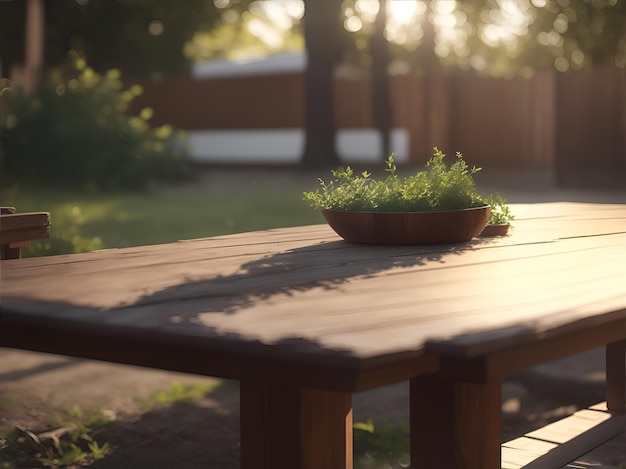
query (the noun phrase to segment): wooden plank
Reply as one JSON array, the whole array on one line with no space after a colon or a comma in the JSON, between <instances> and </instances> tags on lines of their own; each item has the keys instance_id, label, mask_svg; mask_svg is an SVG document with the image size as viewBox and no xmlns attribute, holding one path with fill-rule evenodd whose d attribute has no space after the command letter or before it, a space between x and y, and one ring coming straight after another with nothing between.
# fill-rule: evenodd
<instances>
[{"instance_id":1,"label":"wooden plank","mask_svg":"<svg viewBox=\"0 0 626 469\"><path fill-rule=\"evenodd\" d=\"M501 460L500 453L501 429L501 386L499 380L483 384L456 381L439 374L432 374L412 378L410 386L410 423L411 467L418 469L428 469L438 467L453 469L499 469Z\"/></svg>"},{"instance_id":2,"label":"wooden plank","mask_svg":"<svg viewBox=\"0 0 626 469\"><path fill-rule=\"evenodd\" d=\"M194 285L198 285L199 294L205 293L204 285L193 282L194 279L211 281L220 291L223 297L225 292L231 295L241 295L249 291L253 283L262 283L258 290L270 290L274 288L291 288L296 290L299 282L305 290L313 281L322 286L332 287L332 281L342 274L346 280L364 275L391 289L391 294L396 290L401 290L418 279L423 286L434 287L439 282L437 275L446 276L457 282L464 282L463 289L475 292L483 281L494 282L500 277L504 277L501 283L513 283L524 276L514 272L519 269L524 271L524 262L531 268L533 263L524 259L511 259L516 264L502 268L495 266L474 273L463 270L456 271L451 269L454 259L439 273L439 269L426 269L418 265L405 267L396 275L383 265L378 269L380 273L375 270L364 269L358 265L340 271L341 265L329 264L327 270L300 255L297 260L302 262L302 267L282 261L273 264L268 261L269 267L260 259L258 271L254 264L242 271L236 271L241 264L234 263L231 271L216 266L214 259L185 261L185 252L178 252L182 259L177 266L166 262L156 263L152 256L150 264L134 266L133 256L124 257L125 252L110 261L78 257L71 264L52 261L47 265L43 260L36 264L30 263L28 267L13 265L8 266L3 274L5 282L21 278L20 272L25 271L32 278L31 266L38 265L63 274L62 278L66 280L74 276L79 283L76 288L90 294L89 299L94 300L92 294L100 292L100 296L109 300L116 300L124 291L138 286L136 275L150 275L146 279L153 288L179 284L187 279L187 286L182 291L193 295ZM51 300L60 299L64 296L58 287L62 282L60 278L56 280L50 279L53 285L42 285L45 289L38 293L39 298ZM559 263L567 262L567 251L562 256L558 256L543 264L534 264L537 269L541 267L545 268L545 273L537 272L537 275L555 276ZM365 290L371 289L369 281L350 286L350 290L359 296ZM571 277L564 278L562 276L552 280L545 288L554 288L572 281ZM608 250L605 256L608 267L612 258L617 275L620 258ZM103 293L102 283L105 279L118 293L116 297ZM597 251L584 258L588 261L581 266L592 268L594 259L602 259ZM598 269L597 280L604 282L607 276L612 277L612 272L604 273L604 269ZM99 278L87 277L93 272L102 274ZM68 288L75 288L73 282L62 289L66 294ZM167 293L170 300L176 297L175 292L171 291ZM13 290L19 294L19 285L14 285ZM581 282L586 281L587 276L579 275ZM390 282L384 281L391 273L393 277ZM318 253L313 258L324 257L324 253ZM424 278L413 279L412 274L416 274ZM99 307L107 307L111 304L99 303ZM141 292L146 292L146 285L141 285ZM508 289L511 293L515 292L512 284ZM546 282L540 281L537 287L542 287ZM111 276L105 277L106 272L114 272ZM478 291L480 298L485 296L482 292ZM393 260L389 267L394 271ZM440 285L438 290L444 290L445 286ZM430 296L436 297L436 290ZM204 272L203 278L197 276ZM296 281L301 274L302 280ZM502 304L510 309L511 305ZM578 262L582 262L583 258L578 258ZM451 305L455 297L451 297ZM138 269L145 269L142 273Z\"/></svg>"},{"instance_id":3,"label":"wooden plank","mask_svg":"<svg viewBox=\"0 0 626 469\"><path fill-rule=\"evenodd\" d=\"M0 231L0 244L10 244L33 240L36 239L48 238L50 235L50 226L40 225L42 226L33 226L10 230L4 230Z\"/></svg>"},{"instance_id":4,"label":"wooden plank","mask_svg":"<svg viewBox=\"0 0 626 469\"><path fill-rule=\"evenodd\" d=\"M614 412L626 412L626 339L606 345L606 396L608 409Z\"/></svg>"},{"instance_id":5,"label":"wooden plank","mask_svg":"<svg viewBox=\"0 0 626 469\"><path fill-rule=\"evenodd\" d=\"M23 318L14 319L0 314L0 342L3 346L161 369L241 380L257 381L261 380L284 385L296 385L343 392L359 392L390 383L409 379L418 374L433 372L438 369L438 358L414 352L390 357L378 357L368 360L363 360L346 353L316 348L315 344L294 339L271 347L254 341L248 342L229 341L227 337L215 336L214 340L178 334L172 331L165 334L155 329L124 327L89 326L79 323ZM306 356L295 352L299 346L308 350Z\"/></svg>"},{"instance_id":6,"label":"wooden plank","mask_svg":"<svg viewBox=\"0 0 626 469\"><path fill-rule=\"evenodd\" d=\"M546 469L560 467L573 461L608 440L623 432L626 428L626 414L613 414L601 408L607 409L604 403L577 412L566 418L503 444L502 449L502 469Z\"/></svg>"},{"instance_id":7,"label":"wooden plank","mask_svg":"<svg viewBox=\"0 0 626 469\"><path fill-rule=\"evenodd\" d=\"M241 468L265 469L286 468L303 469L331 468L352 469L352 414L351 393L339 393L247 382L243 381L240 388L241 406Z\"/></svg>"},{"instance_id":8,"label":"wooden plank","mask_svg":"<svg viewBox=\"0 0 626 469\"><path fill-rule=\"evenodd\" d=\"M30 212L28 213L13 213L0 215L0 234L5 231L18 230L38 226L46 226L50 224L50 213L46 212Z\"/></svg>"},{"instance_id":9,"label":"wooden plank","mask_svg":"<svg viewBox=\"0 0 626 469\"><path fill-rule=\"evenodd\" d=\"M7 207L6 213L0 215L0 244L7 244L28 241L35 239L50 237L50 214L46 212L18 213L10 213Z\"/></svg>"},{"instance_id":10,"label":"wooden plank","mask_svg":"<svg viewBox=\"0 0 626 469\"><path fill-rule=\"evenodd\" d=\"M352 469L353 465L353 446L352 395L348 393L340 393L323 391L311 389L302 389L301 394L301 420L300 424L302 455L301 460L303 469L333 468Z\"/></svg>"},{"instance_id":11,"label":"wooden plank","mask_svg":"<svg viewBox=\"0 0 626 469\"><path fill-rule=\"evenodd\" d=\"M270 388L267 384L242 381L240 385L241 453L241 469L257 468L262 469L269 469L273 467L300 467L301 450L300 445L300 394L298 389L283 387Z\"/></svg>"},{"instance_id":12,"label":"wooden plank","mask_svg":"<svg viewBox=\"0 0 626 469\"><path fill-rule=\"evenodd\" d=\"M626 431L622 433L574 460L561 468L559 469L586 469L591 468L614 469L623 469L626 465Z\"/></svg>"},{"instance_id":13,"label":"wooden plank","mask_svg":"<svg viewBox=\"0 0 626 469\"><path fill-rule=\"evenodd\" d=\"M559 445L559 444L525 437L520 437L505 443L502 447L502 458L501 465L502 469L519 469L525 467L543 455L548 453Z\"/></svg>"},{"instance_id":14,"label":"wooden plank","mask_svg":"<svg viewBox=\"0 0 626 469\"><path fill-rule=\"evenodd\" d=\"M49 237L50 233L50 214L46 212L24 213L17 214L14 207L1 207L0 212L0 259L21 259L21 247L27 246L31 240Z\"/></svg>"}]
</instances>

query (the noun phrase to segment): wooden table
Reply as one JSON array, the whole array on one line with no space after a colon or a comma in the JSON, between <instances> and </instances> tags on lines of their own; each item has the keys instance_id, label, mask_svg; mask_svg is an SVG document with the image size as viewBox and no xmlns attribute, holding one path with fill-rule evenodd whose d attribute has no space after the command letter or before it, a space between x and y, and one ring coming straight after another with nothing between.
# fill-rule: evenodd
<instances>
[{"instance_id":1,"label":"wooden table","mask_svg":"<svg viewBox=\"0 0 626 469\"><path fill-rule=\"evenodd\" d=\"M610 411L623 414L625 400L624 359L626 344L626 205L555 203L511 206L517 218L512 234L503 238L477 238L468 243L444 246L374 247L345 243L325 225L278 229L150 246L1 262L0 345L241 380L241 464L243 468L352 468L351 394L402 380L411 380L411 447L413 468L500 468L501 446L501 378L507 373L607 344L607 400Z\"/></svg>"}]
</instances>

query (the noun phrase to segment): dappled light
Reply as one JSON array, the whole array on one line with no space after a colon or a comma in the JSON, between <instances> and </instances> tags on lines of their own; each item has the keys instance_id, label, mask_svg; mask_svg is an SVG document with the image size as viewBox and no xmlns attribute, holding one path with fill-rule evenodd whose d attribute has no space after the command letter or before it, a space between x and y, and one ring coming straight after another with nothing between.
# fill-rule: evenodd
<instances>
[{"instance_id":1,"label":"dappled light","mask_svg":"<svg viewBox=\"0 0 626 469\"><path fill-rule=\"evenodd\" d=\"M406 72L424 66L417 57L429 52L421 50L428 30L433 29L434 54L444 66L452 66L495 76L532 76L539 67L552 67L559 71L584 69L602 57L620 67L626 66L626 40L623 28L614 13L621 6L614 0L597 0L591 3L583 2L536 0L492 0L485 2L454 0L388 0L385 36L393 48L393 70ZM215 6L222 11L222 27L210 32L198 31L187 47L187 55L197 60L222 56L241 58L268 54L281 50L296 50L304 48L301 33L304 10L304 0L252 1L249 11L241 12L229 0L216 0ZM343 29L350 35L356 49L366 54L358 62L367 67L370 62L367 56L369 36L379 11L379 2L372 0L345 0L343 4ZM613 45L597 41L601 36L616 37ZM411 64L408 69L399 63Z\"/></svg>"},{"instance_id":2,"label":"dappled light","mask_svg":"<svg viewBox=\"0 0 626 469\"><path fill-rule=\"evenodd\" d=\"M195 31L191 40L186 45L184 51L185 55L195 61L223 57L231 59L246 59L279 51L303 49L304 42L297 28L304 15L304 4L302 0L260 0L251 2L248 9L238 7L229 0L215 0L214 5L221 13L221 26L215 29Z\"/></svg>"}]
</instances>

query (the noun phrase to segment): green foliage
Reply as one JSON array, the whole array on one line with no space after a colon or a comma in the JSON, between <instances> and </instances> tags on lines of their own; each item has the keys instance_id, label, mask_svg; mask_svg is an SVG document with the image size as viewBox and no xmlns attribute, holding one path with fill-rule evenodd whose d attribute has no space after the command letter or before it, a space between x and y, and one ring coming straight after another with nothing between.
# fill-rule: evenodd
<instances>
[{"instance_id":1,"label":"green foliage","mask_svg":"<svg viewBox=\"0 0 626 469\"><path fill-rule=\"evenodd\" d=\"M53 419L53 422L60 427L71 427L76 425L76 422L80 422L79 427L91 430L99 429L110 423L112 419L110 411L108 411L98 406L91 406L86 409L81 408L79 405L75 404L67 410L65 415L57 416Z\"/></svg>"},{"instance_id":2,"label":"green foliage","mask_svg":"<svg viewBox=\"0 0 626 469\"><path fill-rule=\"evenodd\" d=\"M63 62L69 49L83 52L94 68L100 72L115 67L135 77L159 77L188 73L190 62L182 55L183 48L198 28L208 29L220 23L221 13L215 6L213 0L186 0L182 3L169 0L56 0L51 2L45 2L45 38L46 42L45 67L56 66ZM22 1L0 2L0 52L5 70L10 70L14 63L23 61L25 7L28 2ZM237 1L228 3L233 6L247 2Z\"/></svg>"},{"instance_id":3,"label":"green foliage","mask_svg":"<svg viewBox=\"0 0 626 469\"><path fill-rule=\"evenodd\" d=\"M172 242L179 240L282 227L320 223L324 221L321 213L306 209L306 205L301 199L301 186L268 188L252 184L246 178L244 183L222 184L214 188L201 185L188 185L182 191L180 186L169 186L157 187L144 192L132 192L118 191L92 193L33 187L22 185L16 191L0 196L0 205L16 207L19 212L38 211L51 212L51 237L32 241L30 246L22 249L23 256L28 257L90 251L96 249L115 248Z\"/></svg>"},{"instance_id":4,"label":"green foliage","mask_svg":"<svg viewBox=\"0 0 626 469\"><path fill-rule=\"evenodd\" d=\"M445 154L435 147L433 156L427 163L426 168L412 176L401 179L397 174L392 154L386 162L388 177L381 181L372 179L370 173L366 172L356 176L350 167L332 172L334 179L327 184L320 178L321 188L311 192L304 192L304 198L313 208L358 211L399 212L437 211L462 209L486 205L476 190L473 177L481 168L469 168L463 159L462 154L457 151L455 162L448 167L444 161Z\"/></svg>"},{"instance_id":5,"label":"green foliage","mask_svg":"<svg viewBox=\"0 0 626 469\"><path fill-rule=\"evenodd\" d=\"M207 394L213 391L219 386L219 382L195 383L182 383L175 380L167 391L158 391L148 398L144 398L140 397L136 399L138 403L142 408L146 409L171 405L176 402L196 402L201 399Z\"/></svg>"},{"instance_id":6,"label":"green foliage","mask_svg":"<svg viewBox=\"0 0 626 469\"><path fill-rule=\"evenodd\" d=\"M409 425L405 422L394 423L381 420L376 426L370 418L365 422L353 423L354 455L355 467L361 469L390 469L408 467L410 462L409 435Z\"/></svg>"},{"instance_id":7,"label":"green foliage","mask_svg":"<svg viewBox=\"0 0 626 469\"><path fill-rule=\"evenodd\" d=\"M510 224L515 217L511 212L506 199L497 193L485 197L485 201L490 205L490 216L487 224Z\"/></svg>"},{"instance_id":8,"label":"green foliage","mask_svg":"<svg viewBox=\"0 0 626 469\"><path fill-rule=\"evenodd\" d=\"M18 405L19 401L18 398L14 397L10 397L6 399L0 399L0 411L2 411L6 409L10 409L14 408Z\"/></svg>"},{"instance_id":9,"label":"green foliage","mask_svg":"<svg viewBox=\"0 0 626 469\"><path fill-rule=\"evenodd\" d=\"M62 466L81 465L86 466L97 460L102 459L107 455L110 449L107 441L101 446L92 437L88 428L83 425L80 425L70 434L68 439L64 439L54 438L52 446L45 451L41 458L45 465L55 467Z\"/></svg>"},{"instance_id":10,"label":"green foliage","mask_svg":"<svg viewBox=\"0 0 626 469\"><path fill-rule=\"evenodd\" d=\"M68 416L72 419L65 425L74 429L54 436L47 440L40 440L38 436L28 430L14 431L0 439L0 469L15 469L21 467L67 467L88 466L95 461L102 459L109 453L110 447L108 441L101 445L93 438L92 433L97 426L91 424L96 421L92 419L90 424L74 423L84 420L86 416L77 405L68 411ZM108 421L100 421L100 426L105 425ZM105 414L102 410L99 414Z\"/></svg>"},{"instance_id":11,"label":"green foliage","mask_svg":"<svg viewBox=\"0 0 626 469\"><path fill-rule=\"evenodd\" d=\"M186 151L177 135L170 126L151 128L147 121L153 112L146 108L137 116L127 116L128 104L143 90L135 85L124 91L119 70L111 70L103 75L96 74L81 58L76 58L67 70L53 72L32 94L28 95L4 85L0 92L0 166L2 177L12 182L95 190L108 190L116 188L140 189L155 181L182 181L191 175Z\"/></svg>"}]
</instances>

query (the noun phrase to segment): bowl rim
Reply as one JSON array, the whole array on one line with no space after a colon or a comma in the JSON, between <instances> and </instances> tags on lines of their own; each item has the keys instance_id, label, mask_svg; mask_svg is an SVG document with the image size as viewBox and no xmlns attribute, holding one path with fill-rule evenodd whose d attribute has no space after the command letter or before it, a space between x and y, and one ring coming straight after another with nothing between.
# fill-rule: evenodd
<instances>
[{"instance_id":1,"label":"bowl rim","mask_svg":"<svg viewBox=\"0 0 626 469\"><path fill-rule=\"evenodd\" d=\"M321 211L334 212L348 213L371 214L422 214L445 213L451 213L458 212L479 210L483 210L490 207L488 203L477 207L470 207L461 209L445 210L412 211L386 211L364 210L347 209L327 208L322 208Z\"/></svg>"}]
</instances>

